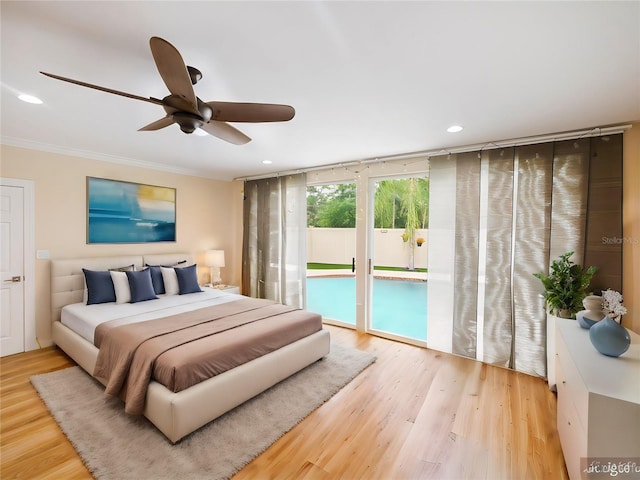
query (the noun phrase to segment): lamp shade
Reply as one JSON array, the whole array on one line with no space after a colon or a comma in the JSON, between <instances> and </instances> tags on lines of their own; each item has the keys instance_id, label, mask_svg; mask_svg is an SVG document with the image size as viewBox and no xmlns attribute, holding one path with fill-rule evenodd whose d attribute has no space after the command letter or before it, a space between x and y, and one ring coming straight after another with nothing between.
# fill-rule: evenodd
<instances>
[{"instance_id":1,"label":"lamp shade","mask_svg":"<svg viewBox=\"0 0 640 480\"><path fill-rule=\"evenodd\" d=\"M205 252L205 265L211 267L225 267L225 261L224 250L209 250Z\"/></svg>"}]
</instances>

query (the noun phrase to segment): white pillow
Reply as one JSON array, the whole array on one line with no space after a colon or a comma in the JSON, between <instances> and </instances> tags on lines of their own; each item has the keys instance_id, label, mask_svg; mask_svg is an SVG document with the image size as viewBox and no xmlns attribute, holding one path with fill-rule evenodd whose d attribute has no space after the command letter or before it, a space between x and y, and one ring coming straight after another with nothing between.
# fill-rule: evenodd
<instances>
[{"instance_id":1,"label":"white pillow","mask_svg":"<svg viewBox=\"0 0 640 480\"><path fill-rule=\"evenodd\" d=\"M110 271L111 278L113 283L116 297L116 304L131 303L131 294L130 287L127 276L125 272L117 271Z\"/></svg>"},{"instance_id":2,"label":"white pillow","mask_svg":"<svg viewBox=\"0 0 640 480\"><path fill-rule=\"evenodd\" d=\"M165 294L170 295L177 295L179 292L179 285L177 277L174 268L161 267L161 271L165 288Z\"/></svg>"}]
</instances>

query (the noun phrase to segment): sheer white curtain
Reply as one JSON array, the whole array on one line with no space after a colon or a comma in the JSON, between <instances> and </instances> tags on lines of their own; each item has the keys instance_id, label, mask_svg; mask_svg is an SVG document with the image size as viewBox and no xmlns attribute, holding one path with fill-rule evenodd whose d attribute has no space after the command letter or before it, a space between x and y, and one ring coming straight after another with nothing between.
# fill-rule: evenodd
<instances>
[{"instance_id":1,"label":"sheer white curtain","mask_svg":"<svg viewBox=\"0 0 640 480\"><path fill-rule=\"evenodd\" d=\"M243 252L243 291L246 295L258 298L265 298L300 308L304 308L306 295L306 174L297 174L279 177L249 181L245 182L244 227Z\"/></svg>"}]
</instances>

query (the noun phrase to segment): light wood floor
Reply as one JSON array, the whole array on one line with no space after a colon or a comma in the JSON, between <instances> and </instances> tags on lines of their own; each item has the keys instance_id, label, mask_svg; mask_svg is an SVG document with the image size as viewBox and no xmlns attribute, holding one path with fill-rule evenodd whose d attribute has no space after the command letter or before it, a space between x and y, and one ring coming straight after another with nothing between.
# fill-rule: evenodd
<instances>
[{"instance_id":1,"label":"light wood floor","mask_svg":"<svg viewBox=\"0 0 640 480\"><path fill-rule=\"evenodd\" d=\"M502 479L568 479L556 429L556 399L543 380L466 359L358 333L338 327L327 326L334 342L372 352L378 357L375 363L236 475L233 480L258 479ZM31 375L65 368L75 364L55 347L3 358L0 363L1 479L77 479L92 478L73 448L50 415L28 380Z\"/></svg>"}]
</instances>

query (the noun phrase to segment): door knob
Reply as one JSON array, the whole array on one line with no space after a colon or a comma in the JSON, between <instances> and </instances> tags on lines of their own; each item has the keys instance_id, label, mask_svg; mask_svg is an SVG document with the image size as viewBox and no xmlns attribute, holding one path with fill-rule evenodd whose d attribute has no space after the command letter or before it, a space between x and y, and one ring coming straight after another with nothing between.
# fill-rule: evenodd
<instances>
[{"instance_id":1,"label":"door knob","mask_svg":"<svg viewBox=\"0 0 640 480\"><path fill-rule=\"evenodd\" d=\"M21 276L14 276L10 278L12 279L4 280L5 283L9 282L18 283L21 281Z\"/></svg>"}]
</instances>

